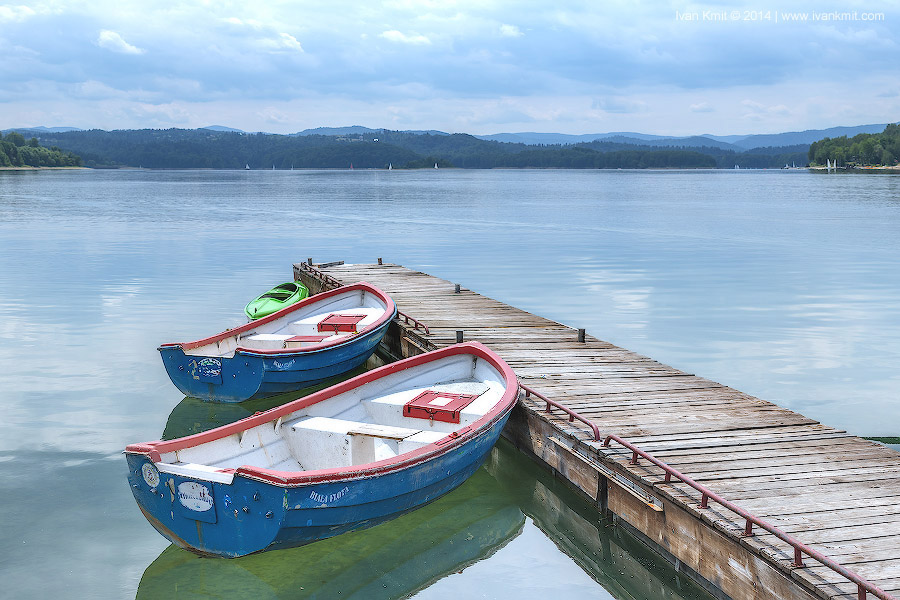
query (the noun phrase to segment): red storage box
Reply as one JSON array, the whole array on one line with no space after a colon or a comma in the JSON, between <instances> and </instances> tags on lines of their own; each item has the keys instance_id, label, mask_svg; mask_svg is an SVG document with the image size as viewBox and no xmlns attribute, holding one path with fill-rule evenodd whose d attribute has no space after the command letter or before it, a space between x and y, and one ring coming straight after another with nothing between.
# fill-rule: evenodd
<instances>
[{"instance_id":1,"label":"red storage box","mask_svg":"<svg viewBox=\"0 0 900 600\"><path fill-rule=\"evenodd\" d=\"M452 423L460 423L460 411L476 399L479 395L465 394L454 394L428 390L421 393L415 398L404 405L403 415L408 417L426 419Z\"/></svg>"},{"instance_id":2,"label":"red storage box","mask_svg":"<svg viewBox=\"0 0 900 600\"><path fill-rule=\"evenodd\" d=\"M357 332L356 324L365 318L365 316L356 314L351 315L335 314L331 314L318 323L318 331L334 333L343 332Z\"/></svg>"}]
</instances>

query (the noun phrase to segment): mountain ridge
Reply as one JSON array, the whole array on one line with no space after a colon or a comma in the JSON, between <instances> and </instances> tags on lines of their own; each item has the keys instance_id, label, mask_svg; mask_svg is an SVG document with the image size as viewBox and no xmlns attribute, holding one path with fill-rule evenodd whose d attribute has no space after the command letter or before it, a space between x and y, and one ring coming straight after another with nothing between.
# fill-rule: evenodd
<instances>
[{"instance_id":1,"label":"mountain ridge","mask_svg":"<svg viewBox=\"0 0 900 600\"><path fill-rule=\"evenodd\" d=\"M613 132L589 134L571 134L532 132L500 133L471 136L480 140L536 146L545 145L574 145L602 140L639 146L678 147L696 148L705 146L739 152L766 147L785 147L812 143L828 137L833 138L845 135L851 137L860 133L880 133L888 123L850 126L837 126L824 129L814 129L766 134L724 135L701 134L689 136L670 136L632 132ZM342 127L326 127L308 128L286 136L307 136L318 135L329 136L366 135L395 131L406 134L447 136L452 134L437 130L392 130L385 128L371 128L359 125ZM25 134L29 132L40 134L62 133L85 130L75 127L39 127L32 127L3 129L3 133L15 131ZM210 125L199 129L211 131L247 134L264 132L250 132L222 125Z\"/></svg>"}]
</instances>

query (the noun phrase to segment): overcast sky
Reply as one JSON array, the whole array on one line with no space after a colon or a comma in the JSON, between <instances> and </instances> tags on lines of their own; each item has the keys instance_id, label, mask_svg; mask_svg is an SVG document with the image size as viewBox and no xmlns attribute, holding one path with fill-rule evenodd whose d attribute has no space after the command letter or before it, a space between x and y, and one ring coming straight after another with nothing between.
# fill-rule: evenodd
<instances>
[{"instance_id":1,"label":"overcast sky","mask_svg":"<svg viewBox=\"0 0 900 600\"><path fill-rule=\"evenodd\" d=\"M229 126L245 130L287 133L320 126L364 125L372 128L425 129L482 134L527 131L575 133L633 131L671 135L766 133L900 120L900 9L898 3L819 0L815 2L728 2L716 3L611 1L411 0L347 2L270 1L61 1L0 4L0 128L44 125L103 129Z\"/></svg>"}]
</instances>

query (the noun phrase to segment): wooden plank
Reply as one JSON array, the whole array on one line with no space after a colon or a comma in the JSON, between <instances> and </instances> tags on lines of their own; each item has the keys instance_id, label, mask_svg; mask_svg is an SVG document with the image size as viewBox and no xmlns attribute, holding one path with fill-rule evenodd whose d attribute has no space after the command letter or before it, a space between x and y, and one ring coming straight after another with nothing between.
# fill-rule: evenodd
<instances>
[{"instance_id":1,"label":"wooden plank","mask_svg":"<svg viewBox=\"0 0 900 600\"><path fill-rule=\"evenodd\" d=\"M367 280L392 295L400 310L428 325L431 334L409 333L422 344L440 347L455 343L457 330L463 330L465 339L483 341L509 362L523 383L594 420L603 432L615 432L745 508L814 545L889 590L900 591L900 467L895 452L726 386L682 371L588 335L578 343L576 329L482 296L464 287L456 294L451 282L393 264L375 265L332 265L325 271L343 282ZM560 435L644 487L660 494L686 515L673 530L658 519L675 518L667 511L653 518L629 496L610 491L611 498L639 529L692 564L696 570L737 597L757 598L760 589L769 589L769 597L804 597L799 580L823 598L855 598L855 588L835 573L812 563L807 569L790 570L791 549L768 533L741 540L742 520L722 507L699 510L699 492L677 482L665 484L661 470L645 461L630 466L631 451L614 445L608 448L592 440L589 428L558 411L547 414L540 399L520 397L520 408L539 425L529 438L538 456L590 496L597 497L598 475L546 440L549 435ZM735 561L732 572L710 552L702 552L702 539ZM751 552L752 561L739 552Z\"/></svg>"}]
</instances>

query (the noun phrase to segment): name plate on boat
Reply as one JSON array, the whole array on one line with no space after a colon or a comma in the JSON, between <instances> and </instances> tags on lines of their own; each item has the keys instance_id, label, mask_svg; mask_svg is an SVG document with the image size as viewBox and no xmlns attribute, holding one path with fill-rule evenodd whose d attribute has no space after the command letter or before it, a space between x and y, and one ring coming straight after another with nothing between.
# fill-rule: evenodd
<instances>
[{"instance_id":1,"label":"name plate on boat","mask_svg":"<svg viewBox=\"0 0 900 600\"><path fill-rule=\"evenodd\" d=\"M426 390L403 406L403 415L409 417L433 420L452 423L460 423L460 411L479 396L475 394L457 394Z\"/></svg>"},{"instance_id":2,"label":"name plate on boat","mask_svg":"<svg viewBox=\"0 0 900 600\"><path fill-rule=\"evenodd\" d=\"M202 382L222 384L222 361L217 358L206 357L199 360L195 359L191 359L188 364L193 378Z\"/></svg>"},{"instance_id":3,"label":"name plate on boat","mask_svg":"<svg viewBox=\"0 0 900 600\"><path fill-rule=\"evenodd\" d=\"M216 516L212 490L211 487L195 481L186 481L179 484L177 488L177 494L179 502L181 515L187 518L212 523L216 523Z\"/></svg>"}]
</instances>

